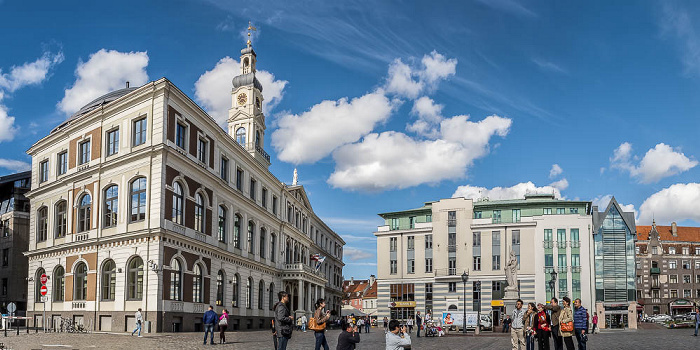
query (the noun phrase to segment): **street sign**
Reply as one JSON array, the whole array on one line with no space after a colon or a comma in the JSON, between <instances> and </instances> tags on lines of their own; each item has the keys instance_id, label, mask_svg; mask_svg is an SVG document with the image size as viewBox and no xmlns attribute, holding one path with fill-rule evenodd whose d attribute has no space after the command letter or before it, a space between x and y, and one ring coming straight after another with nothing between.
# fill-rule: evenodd
<instances>
[{"instance_id":1,"label":"street sign","mask_svg":"<svg viewBox=\"0 0 700 350\"><path fill-rule=\"evenodd\" d=\"M42 296L45 296L47 294L48 290L49 289L45 286L47 285L42 285L40 289L40 292Z\"/></svg>"},{"instance_id":2,"label":"street sign","mask_svg":"<svg viewBox=\"0 0 700 350\"><path fill-rule=\"evenodd\" d=\"M42 274L40 277L40 281L42 284L46 284L48 279L47 275L46 274Z\"/></svg>"},{"instance_id":3,"label":"street sign","mask_svg":"<svg viewBox=\"0 0 700 350\"><path fill-rule=\"evenodd\" d=\"M48 301L48 297L44 295L42 296L41 297L41 302L46 302Z\"/></svg>"},{"instance_id":4,"label":"street sign","mask_svg":"<svg viewBox=\"0 0 700 350\"><path fill-rule=\"evenodd\" d=\"M16 304L14 302L10 302L7 306L7 308L8 312L13 313L16 311Z\"/></svg>"}]
</instances>

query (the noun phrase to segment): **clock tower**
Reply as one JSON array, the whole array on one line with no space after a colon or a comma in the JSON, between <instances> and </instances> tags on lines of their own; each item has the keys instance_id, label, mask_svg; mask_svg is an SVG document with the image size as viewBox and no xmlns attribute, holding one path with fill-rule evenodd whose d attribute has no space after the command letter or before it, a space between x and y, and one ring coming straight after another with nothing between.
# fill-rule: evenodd
<instances>
[{"instance_id":1,"label":"clock tower","mask_svg":"<svg viewBox=\"0 0 700 350\"><path fill-rule=\"evenodd\" d=\"M228 126L228 133L247 151L264 166L269 167L270 163L270 156L264 151L265 119L262 109L263 97L262 92L263 88L256 76L256 66L257 56L249 39L247 45L241 52L240 60L241 66L241 74L232 79L232 106L229 111Z\"/></svg>"}]
</instances>

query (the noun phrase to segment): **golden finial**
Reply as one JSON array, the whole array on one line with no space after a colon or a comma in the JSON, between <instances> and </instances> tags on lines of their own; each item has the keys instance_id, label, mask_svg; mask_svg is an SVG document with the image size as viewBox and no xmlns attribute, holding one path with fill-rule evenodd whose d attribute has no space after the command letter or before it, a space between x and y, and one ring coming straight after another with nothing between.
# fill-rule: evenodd
<instances>
[{"instance_id":1,"label":"golden finial","mask_svg":"<svg viewBox=\"0 0 700 350\"><path fill-rule=\"evenodd\" d=\"M251 31L255 31L257 30L256 27L252 26L251 22L249 20L249 25L247 29L248 31L247 36L248 34L247 46L249 46L250 47L252 43L251 40Z\"/></svg>"}]
</instances>

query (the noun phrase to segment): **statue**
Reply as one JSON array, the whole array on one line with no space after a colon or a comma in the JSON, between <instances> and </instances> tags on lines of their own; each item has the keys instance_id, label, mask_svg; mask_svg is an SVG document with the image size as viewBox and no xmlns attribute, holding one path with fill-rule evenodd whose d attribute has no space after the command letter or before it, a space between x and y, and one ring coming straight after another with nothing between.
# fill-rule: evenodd
<instances>
[{"instance_id":1,"label":"statue","mask_svg":"<svg viewBox=\"0 0 700 350\"><path fill-rule=\"evenodd\" d=\"M298 175L296 167L294 170L293 177L293 181L292 185L295 186L297 185L298 181Z\"/></svg>"},{"instance_id":2,"label":"statue","mask_svg":"<svg viewBox=\"0 0 700 350\"><path fill-rule=\"evenodd\" d=\"M513 291L518 292L517 279L517 268L518 262L514 251L511 249L509 256L508 262L505 267L506 278L508 285L505 289L505 291Z\"/></svg>"}]
</instances>

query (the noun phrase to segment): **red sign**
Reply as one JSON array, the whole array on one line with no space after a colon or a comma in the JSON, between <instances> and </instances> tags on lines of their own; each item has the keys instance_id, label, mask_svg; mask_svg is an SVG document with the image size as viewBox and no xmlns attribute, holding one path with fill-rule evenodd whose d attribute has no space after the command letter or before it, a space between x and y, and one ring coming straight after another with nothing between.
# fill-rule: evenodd
<instances>
[{"instance_id":1,"label":"red sign","mask_svg":"<svg viewBox=\"0 0 700 350\"><path fill-rule=\"evenodd\" d=\"M48 279L48 278L46 274L42 274L40 278L40 280L42 284L46 284Z\"/></svg>"},{"instance_id":2,"label":"red sign","mask_svg":"<svg viewBox=\"0 0 700 350\"><path fill-rule=\"evenodd\" d=\"M48 288L44 285L42 285L40 289L40 292L42 296L45 296L47 294L48 290Z\"/></svg>"}]
</instances>

